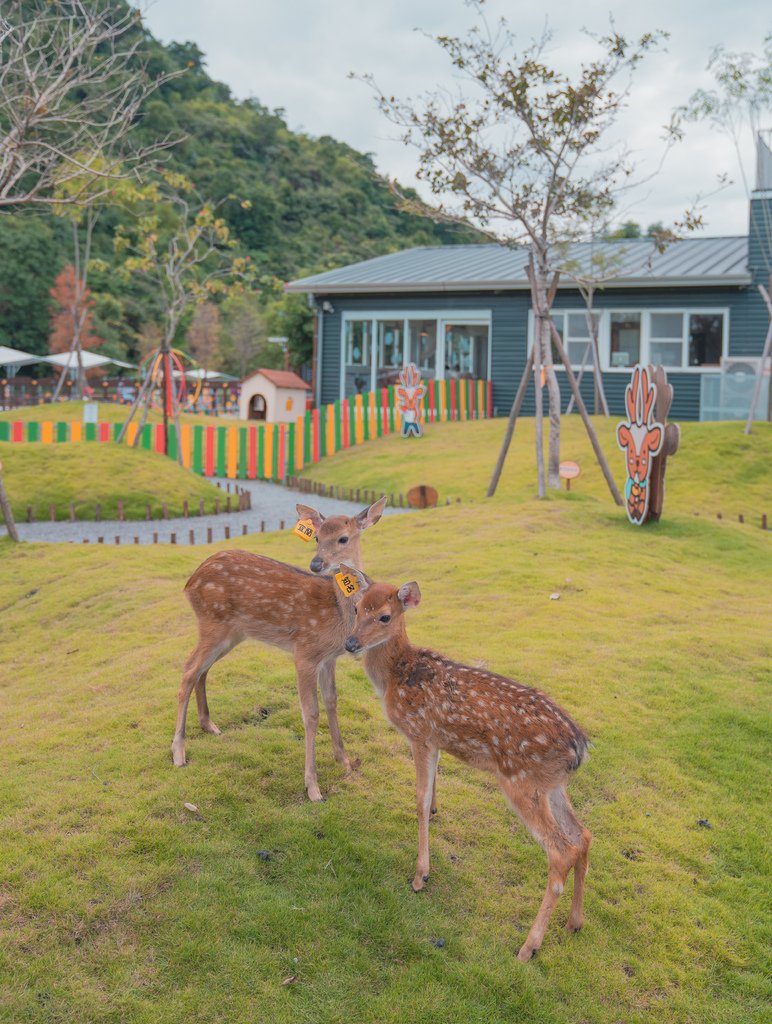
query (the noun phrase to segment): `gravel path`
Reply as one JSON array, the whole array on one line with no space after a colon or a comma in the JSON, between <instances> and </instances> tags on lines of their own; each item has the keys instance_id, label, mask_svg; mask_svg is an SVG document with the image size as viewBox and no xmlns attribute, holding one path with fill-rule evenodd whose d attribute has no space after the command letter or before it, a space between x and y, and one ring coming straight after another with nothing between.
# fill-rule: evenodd
<instances>
[{"instance_id":1,"label":"gravel path","mask_svg":"<svg viewBox=\"0 0 772 1024\"><path fill-rule=\"evenodd\" d=\"M171 533L175 534L177 544L189 544L189 531L194 530L194 544L207 543L207 529L212 528L212 542L225 540L225 529L229 527L231 539L243 535L245 525L248 533L260 532L262 522L266 532L279 530L282 520L286 529L291 529L297 520L296 505L298 501L316 508L325 515L358 512L363 506L352 502L297 492L280 485L261 481L235 481L238 486L251 492L252 510L193 517L120 522L111 520L71 522L16 523L21 541L37 542L97 543L100 536L105 544L115 544L116 535L122 544L134 544L137 537L140 544L152 544L157 533L157 543L170 543ZM402 513L409 510L386 508L386 514ZM224 490L227 484L235 482L224 478L219 480ZM6 536L5 527L0 525L0 536Z\"/></svg>"}]
</instances>

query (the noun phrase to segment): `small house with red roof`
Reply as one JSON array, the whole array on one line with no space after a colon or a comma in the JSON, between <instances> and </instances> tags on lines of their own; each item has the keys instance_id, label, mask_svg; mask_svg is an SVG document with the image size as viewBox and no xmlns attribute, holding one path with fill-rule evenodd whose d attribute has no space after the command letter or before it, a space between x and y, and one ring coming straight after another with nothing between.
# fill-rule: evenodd
<instances>
[{"instance_id":1,"label":"small house with red roof","mask_svg":"<svg viewBox=\"0 0 772 1024\"><path fill-rule=\"evenodd\" d=\"M311 389L309 385L294 372L286 370L259 369L242 381L239 399L239 414L241 419L274 423L289 423L305 413L307 396Z\"/></svg>"}]
</instances>

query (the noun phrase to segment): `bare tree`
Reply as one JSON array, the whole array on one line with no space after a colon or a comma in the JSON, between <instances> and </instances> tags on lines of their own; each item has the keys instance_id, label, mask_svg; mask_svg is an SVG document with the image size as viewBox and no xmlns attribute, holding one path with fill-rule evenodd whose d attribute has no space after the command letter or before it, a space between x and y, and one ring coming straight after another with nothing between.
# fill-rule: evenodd
<instances>
[{"instance_id":1,"label":"bare tree","mask_svg":"<svg viewBox=\"0 0 772 1024\"><path fill-rule=\"evenodd\" d=\"M258 358L262 356L265 348L264 340L268 332L265 315L260 308L257 295L245 293L227 300L224 306L225 317L224 322L222 352L224 362L229 372L236 374L243 380L246 376L248 371L256 366Z\"/></svg>"},{"instance_id":2,"label":"bare tree","mask_svg":"<svg viewBox=\"0 0 772 1024\"><path fill-rule=\"evenodd\" d=\"M451 220L474 221L493 240L510 247L525 243L529 250L535 337L531 360L536 398L536 453L539 497L546 493L542 433L542 379L546 379L550 421L548 484L559 488L560 392L550 344L550 311L557 284L553 245L581 237L588 223L599 220L614 207L618 190L628 182L633 169L624 149L611 149L607 137L628 98L631 74L649 51L662 42L663 32L647 33L632 41L615 31L594 38L599 55L581 66L574 79L550 67L543 59L551 37L548 33L517 51L514 36L503 18L492 31L483 16L483 0L469 0L480 20L465 38L438 36L433 40L446 52L461 83L456 91L439 89L420 99L401 100L383 92L369 75L364 78L374 89L380 109L402 132L402 140L419 151L419 176L441 202L437 210L418 203L422 211ZM572 370L566 366L570 384L573 380ZM523 385L515 401L522 401Z\"/></svg>"},{"instance_id":3,"label":"bare tree","mask_svg":"<svg viewBox=\"0 0 772 1024\"><path fill-rule=\"evenodd\" d=\"M168 138L143 145L135 144L134 133L142 103L165 82L181 72L150 78L143 63L142 50L144 43L140 12L126 4L93 0L7 0L0 5L0 208L37 204L56 206L85 204L110 193L116 173L128 176L146 163L151 154L179 140Z\"/></svg>"},{"instance_id":4,"label":"bare tree","mask_svg":"<svg viewBox=\"0 0 772 1024\"><path fill-rule=\"evenodd\" d=\"M757 163L755 188L763 193L772 188L772 129L763 130L762 119L772 114L772 32L764 38L762 53L728 52L721 46L715 47L708 62L708 70L714 75L715 89L698 89L691 97L687 104L677 110L677 115L688 121L706 120L731 140L746 197L752 201L751 174L743 159L743 152L750 140L754 144ZM769 321L753 395L744 432L750 434L759 397L765 364L772 351L772 205L762 193L752 207L749 241L761 260L766 279L755 283L768 312ZM772 381L768 394L767 419L772 419Z\"/></svg>"},{"instance_id":5,"label":"bare tree","mask_svg":"<svg viewBox=\"0 0 772 1024\"><path fill-rule=\"evenodd\" d=\"M188 352L204 369L213 370L217 368L220 351L220 315L217 306L210 302L205 302L197 307L187 331Z\"/></svg>"}]
</instances>

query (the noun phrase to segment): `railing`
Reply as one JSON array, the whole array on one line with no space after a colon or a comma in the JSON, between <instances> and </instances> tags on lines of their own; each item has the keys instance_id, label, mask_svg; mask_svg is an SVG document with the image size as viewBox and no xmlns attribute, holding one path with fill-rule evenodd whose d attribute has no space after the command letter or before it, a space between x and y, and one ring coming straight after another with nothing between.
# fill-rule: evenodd
<instances>
[{"instance_id":1,"label":"railing","mask_svg":"<svg viewBox=\"0 0 772 1024\"><path fill-rule=\"evenodd\" d=\"M181 423L182 463L196 473L206 476L283 481L288 476L296 476L306 466L336 452L401 430L401 419L392 386L375 392L353 396L308 412L290 424L206 425ZM424 404L424 420L427 425L435 422L489 418L491 414L491 385L483 380L428 381ZM83 442L109 443L116 440L122 424L73 422L69 423L10 421L0 421L0 442L78 443ZM139 448L165 453L165 442L162 424L145 424L141 432ZM177 459L177 435L171 428L167 455ZM131 423L125 440L131 445L136 439L138 425Z\"/></svg>"}]
</instances>

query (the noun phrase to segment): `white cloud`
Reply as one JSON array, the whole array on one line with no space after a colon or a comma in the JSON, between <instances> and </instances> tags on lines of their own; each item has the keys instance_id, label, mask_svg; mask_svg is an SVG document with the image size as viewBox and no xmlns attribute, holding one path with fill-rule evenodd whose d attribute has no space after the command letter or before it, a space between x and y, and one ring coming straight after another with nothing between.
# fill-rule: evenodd
<instances>
[{"instance_id":1,"label":"white cloud","mask_svg":"<svg viewBox=\"0 0 772 1024\"><path fill-rule=\"evenodd\" d=\"M148 27L164 42L193 40L206 54L209 74L227 83L237 98L253 96L270 108L284 108L289 126L316 135L330 135L362 151L374 153L380 171L414 185L415 155L395 139L395 130L376 110L371 93L363 84L347 79L348 72L372 72L383 89L398 96L415 95L452 80L441 50L420 32L462 34L474 18L463 0L393 0L383 3L348 0L216 0L158 0L147 12ZM653 171L661 153L660 130L674 107L686 100L696 87L711 85L705 67L711 48L719 42L729 49L758 50L771 20L756 0L681 2L652 0L646 4L618 4L614 14L618 31L630 35L661 28L671 33L667 51L648 58L636 74L630 108L619 126L642 171ZM645 224L677 218L698 193L712 193L718 173L727 171L739 181L734 154L727 139L703 125L689 126L685 140L670 155L661 174L637 198L629 215ZM554 37L549 57L567 68L589 54L590 44L580 29L602 32L608 27L608 5L602 0L586 0L580 7L571 0L551 0L548 14ZM711 234L740 234L747 229L747 205L740 183L710 198L706 214L706 231ZM542 33L545 11L532 3L489 0L487 7L491 20L504 13L524 41ZM749 167L753 154L745 153Z\"/></svg>"}]
</instances>

